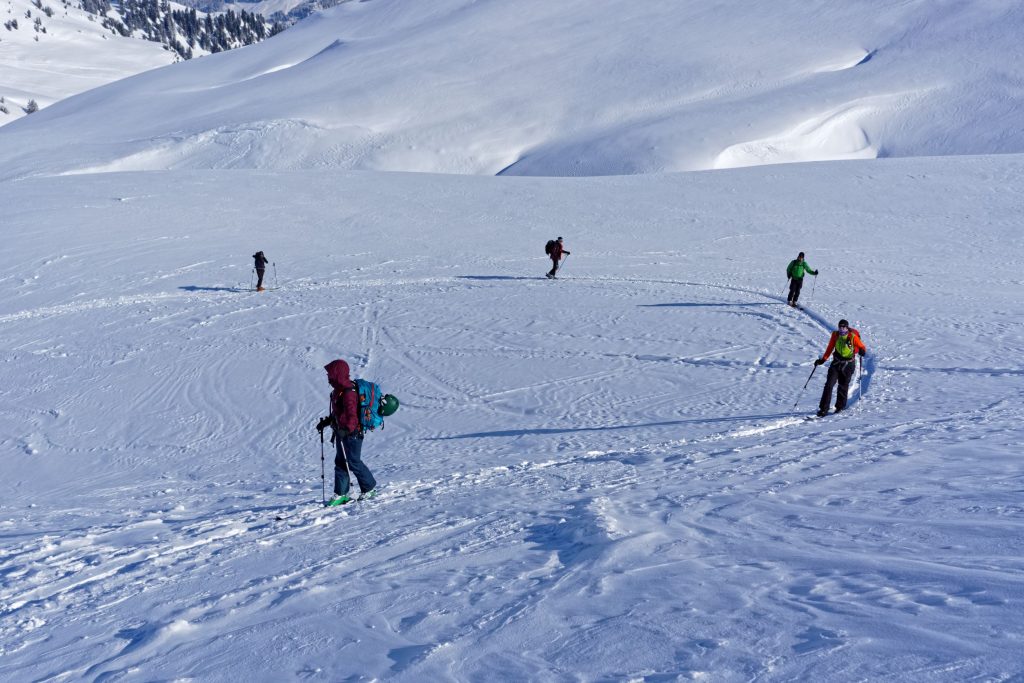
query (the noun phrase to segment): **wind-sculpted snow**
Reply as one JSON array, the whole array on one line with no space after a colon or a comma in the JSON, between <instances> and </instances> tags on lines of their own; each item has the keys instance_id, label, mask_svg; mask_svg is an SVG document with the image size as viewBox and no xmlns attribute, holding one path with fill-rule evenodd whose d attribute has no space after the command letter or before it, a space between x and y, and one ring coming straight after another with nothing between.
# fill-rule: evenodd
<instances>
[{"instance_id":1,"label":"wind-sculpted snow","mask_svg":"<svg viewBox=\"0 0 1024 683\"><path fill-rule=\"evenodd\" d=\"M1024 76L1024 5L1014 0L977 3L783 1L708 5L704 0L580 0L503 2L378 0L346 3L316 15L261 44L151 72L69 99L0 131L0 178L101 171L238 168L279 170L332 168L492 175L589 176L681 171L815 160L1024 152L1018 84Z\"/></svg>"},{"instance_id":2,"label":"wind-sculpted snow","mask_svg":"<svg viewBox=\"0 0 1024 683\"><path fill-rule=\"evenodd\" d=\"M186 172L86 175L0 183L6 256L0 283L0 548L0 680L459 680L908 680L1014 680L1022 676L1022 490L1021 281L1024 159L1004 158L862 161L646 177L574 180L325 172ZM400 397L402 408L365 441L364 458L381 484L377 499L330 510L321 508L321 445L313 426L328 402L323 364L337 356ZM840 316L860 328L869 349L847 413L809 421L825 378L823 369L800 391ZM784 306L785 264L801 249L821 275L804 286L805 311ZM558 281L544 279L543 241L561 233L571 254ZM270 292L250 292L251 257L258 248L268 253Z\"/></svg>"}]
</instances>

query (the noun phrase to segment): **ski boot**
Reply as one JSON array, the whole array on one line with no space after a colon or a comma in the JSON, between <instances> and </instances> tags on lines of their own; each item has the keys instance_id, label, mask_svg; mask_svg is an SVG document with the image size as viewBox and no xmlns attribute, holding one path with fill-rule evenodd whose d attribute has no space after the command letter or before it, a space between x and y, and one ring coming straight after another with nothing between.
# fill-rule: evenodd
<instances>
[{"instance_id":1,"label":"ski boot","mask_svg":"<svg viewBox=\"0 0 1024 683\"><path fill-rule=\"evenodd\" d=\"M326 503L326 507L330 507L344 505L352 501L351 497L347 495L335 495L331 500Z\"/></svg>"}]
</instances>

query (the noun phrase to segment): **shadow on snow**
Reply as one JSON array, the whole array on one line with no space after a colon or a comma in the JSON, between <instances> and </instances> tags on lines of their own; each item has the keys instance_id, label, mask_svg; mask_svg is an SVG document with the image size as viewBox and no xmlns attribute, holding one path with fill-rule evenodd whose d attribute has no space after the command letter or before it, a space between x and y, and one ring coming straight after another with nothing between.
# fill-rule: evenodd
<instances>
[{"instance_id":1,"label":"shadow on snow","mask_svg":"<svg viewBox=\"0 0 1024 683\"><path fill-rule=\"evenodd\" d=\"M596 427L517 429L480 432L438 437L428 437L424 439L429 441L497 437L510 437L530 435L563 434L567 433L613 431L643 428L707 423L712 424L792 417L798 413L791 411L781 413L748 415L714 418L698 418L623 425L616 425Z\"/></svg>"},{"instance_id":2,"label":"shadow on snow","mask_svg":"<svg viewBox=\"0 0 1024 683\"><path fill-rule=\"evenodd\" d=\"M204 287L191 285L189 286L180 286L179 289L192 292L239 292L254 291L251 289L232 287Z\"/></svg>"},{"instance_id":3,"label":"shadow on snow","mask_svg":"<svg viewBox=\"0 0 1024 683\"><path fill-rule=\"evenodd\" d=\"M458 276L458 279L490 281L511 281L530 280L545 279L539 276L535 277L525 276L511 276L489 275L469 275L465 276Z\"/></svg>"},{"instance_id":4,"label":"shadow on snow","mask_svg":"<svg viewBox=\"0 0 1024 683\"><path fill-rule=\"evenodd\" d=\"M749 303L674 303L642 304L638 307L742 307L765 306L777 306L781 304L770 302L751 302Z\"/></svg>"}]
</instances>

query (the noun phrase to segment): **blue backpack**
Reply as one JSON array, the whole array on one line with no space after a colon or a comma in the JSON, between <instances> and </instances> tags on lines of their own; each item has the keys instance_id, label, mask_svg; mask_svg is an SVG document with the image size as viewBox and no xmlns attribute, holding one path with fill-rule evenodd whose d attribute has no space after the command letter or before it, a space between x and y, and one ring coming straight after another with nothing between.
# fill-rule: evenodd
<instances>
[{"instance_id":1,"label":"blue backpack","mask_svg":"<svg viewBox=\"0 0 1024 683\"><path fill-rule=\"evenodd\" d=\"M371 431L383 426L383 418L379 412L382 393L378 384L362 379L353 380L357 390L359 402L358 411L360 425L362 432Z\"/></svg>"}]
</instances>

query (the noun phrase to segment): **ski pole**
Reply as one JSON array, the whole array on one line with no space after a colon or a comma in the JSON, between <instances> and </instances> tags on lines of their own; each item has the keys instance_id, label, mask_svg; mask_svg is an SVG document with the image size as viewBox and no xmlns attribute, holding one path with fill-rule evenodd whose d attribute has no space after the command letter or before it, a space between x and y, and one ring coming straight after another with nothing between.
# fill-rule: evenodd
<instances>
[{"instance_id":1,"label":"ski pole","mask_svg":"<svg viewBox=\"0 0 1024 683\"><path fill-rule=\"evenodd\" d=\"M275 285L275 289L279 287L278 280L278 278L276 268L276 262L273 263L274 271Z\"/></svg>"},{"instance_id":2,"label":"ski pole","mask_svg":"<svg viewBox=\"0 0 1024 683\"><path fill-rule=\"evenodd\" d=\"M253 280L255 273L255 269L251 269L250 284L250 290L253 289Z\"/></svg>"},{"instance_id":3,"label":"ski pole","mask_svg":"<svg viewBox=\"0 0 1024 683\"><path fill-rule=\"evenodd\" d=\"M811 301L813 301L814 292L816 288L816 280L817 276L815 274L814 278L814 282L812 286L812 291L811 295L808 300L808 304L806 305L809 305Z\"/></svg>"},{"instance_id":4,"label":"ski pole","mask_svg":"<svg viewBox=\"0 0 1024 683\"><path fill-rule=\"evenodd\" d=\"M558 271L560 271L564 268L564 264L567 263L568 259L571 254L569 254L564 258L561 265L559 266Z\"/></svg>"},{"instance_id":5,"label":"ski pole","mask_svg":"<svg viewBox=\"0 0 1024 683\"><path fill-rule=\"evenodd\" d=\"M324 441L323 430L320 431L321 453L321 462L322 494L322 502L326 507L325 478L325 466Z\"/></svg>"},{"instance_id":6,"label":"ski pole","mask_svg":"<svg viewBox=\"0 0 1024 683\"><path fill-rule=\"evenodd\" d=\"M344 462L345 470L349 477L350 483L353 476L353 474L349 466L347 451L342 437L338 434L338 442L337 442L341 449ZM337 460L334 465L337 469Z\"/></svg>"},{"instance_id":7,"label":"ski pole","mask_svg":"<svg viewBox=\"0 0 1024 683\"><path fill-rule=\"evenodd\" d=\"M815 364L809 377L805 384L798 394L797 400L795 402L793 408L796 409L800 397L809 384L810 381L818 366L819 365Z\"/></svg>"}]
</instances>

